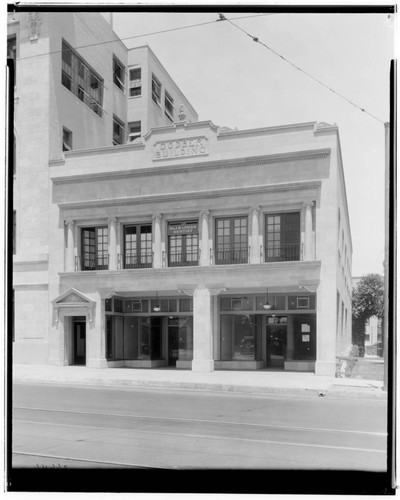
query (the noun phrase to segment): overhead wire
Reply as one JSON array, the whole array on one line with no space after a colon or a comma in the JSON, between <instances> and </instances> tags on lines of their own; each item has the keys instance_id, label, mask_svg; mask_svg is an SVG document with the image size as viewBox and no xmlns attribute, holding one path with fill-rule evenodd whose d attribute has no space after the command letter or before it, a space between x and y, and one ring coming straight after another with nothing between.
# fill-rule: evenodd
<instances>
[{"instance_id":1,"label":"overhead wire","mask_svg":"<svg viewBox=\"0 0 400 500\"><path fill-rule=\"evenodd\" d=\"M121 41L125 41L134 39L177 31L211 24L215 24L215 20L189 25L178 27L152 32L122 38L118 38L110 40L83 45L76 47L72 47L76 50L112 43L117 43ZM17 58L17 62L18 61L29 59L42 56L49 55L57 54L62 52L62 50L53 50L55 51L45 52L41 53ZM235 18L233 20L243 19L266 16L267 15L273 15L273 13L262 13L254 15L250 16L243 16ZM221 18L216 21L222 20Z\"/></svg>"},{"instance_id":2,"label":"overhead wire","mask_svg":"<svg viewBox=\"0 0 400 500\"><path fill-rule=\"evenodd\" d=\"M251 38L255 42L261 45L267 49L287 63L316 82L341 98L347 102L361 111L367 114L384 125L385 122L373 114L368 111L364 108L355 103L342 94L323 82L300 67L288 59L268 45L263 42L257 37L250 34L246 30L232 22L233 21L227 18L222 14L219 14L219 18L218 21L227 21L236 28L244 33Z\"/></svg>"}]
</instances>

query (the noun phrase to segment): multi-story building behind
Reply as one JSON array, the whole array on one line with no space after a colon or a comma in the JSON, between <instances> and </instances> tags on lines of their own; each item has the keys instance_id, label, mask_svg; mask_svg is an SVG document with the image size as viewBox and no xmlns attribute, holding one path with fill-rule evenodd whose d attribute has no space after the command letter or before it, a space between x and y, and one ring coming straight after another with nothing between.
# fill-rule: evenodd
<instances>
[{"instance_id":1,"label":"multi-story building behind","mask_svg":"<svg viewBox=\"0 0 400 500\"><path fill-rule=\"evenodd\" d=\"M324 123L305 123L249 130L234 130L201 120L148 46L127 50L100 14L18 13L9 19L9 47L16 51L15 121L16 165L14 180L14 208L16 216L16 251L14 257L15 324L14 361L24 363L83 364L89 367L157 367L170 365L200 371L219 369L273 369L311 371L321 375L335 373L335 356L351 344L351 239L338 128Z\"/></svg>"}]
</instances>

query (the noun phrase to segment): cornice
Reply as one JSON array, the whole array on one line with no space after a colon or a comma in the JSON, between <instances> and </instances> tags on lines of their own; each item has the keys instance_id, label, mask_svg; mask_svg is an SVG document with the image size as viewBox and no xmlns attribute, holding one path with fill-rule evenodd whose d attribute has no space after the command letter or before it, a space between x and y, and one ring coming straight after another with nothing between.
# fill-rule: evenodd
<instances>
[{"instance_id":1,"label":"cornice","mask_svg":"<svg viewBox=\"0 0 400 500\"><path fill-rule=\"evenodd\" d=\"M330 155L330 149L323 149L313 150L252 157L234 158L236 159L213 161L205 161L197 163L166 165L158 165L135 169L71 175L52 178L53 183L56 184L79 182L86 180L125 178L147 176L152 176L174 174L186 174L192 172L238 168L268 165L285 163L297 161L311 161L326 158Z\"/></svg>"},{"instance_id":2,"label":"cornice","mask_svg":"<svg viewBox=\"0 0 400 500\"><path fill-rule=\"evenodd\" d=\"M294 130L303 130L307 129L314 130L316 122L307 122L305 123L291 124L269 127L265 127L252 129L242 130L235 130L224 132L219 132L217 139L232 138L232 136L237 137L251 135L271 134L280 133L291 132Z\"/></svg>"},{"instance_id":3,"label":"cornice","mask_svg":"<svg viewBox=\"0 0 400 500\"><path fill-rule=\"evenodd\" d=\"M96 148L80 149L68 151L63 152L56 156L49 159L49 166L63 162L69 158L73 158L79 156L89 156L95 154L102 154L116 152L126 150L145 150L145 145L141 142L136 142L134 143L130 143L119 145L108 146Z\"/></svg>"},{"instance_id":4,"label":"cornice","mask_svg":"<svg viewBox=\"0 0 400 500\"><path fill-rule=\"evenodd\" d=\"M210 120L205 121L183 122L176 122L170 125L152 128L143 136L143 140L147 141L154 135L159 135L168 132L174 132L187 129L199 129L208 127L211 130L216 133L218 132L218 127L213 124Z\"/></svg>"},{"instance_id":5,"label":"cornice","mask_svg":"<svg viewBox=\"0 0 400 500\"><path fill-rule=\"evenodd\" d=\"M109 277L134 276L141 277L139 276L147 277L151 276L185 274L201 273L206 274L219 274L224 271L230 274L244 270L253 271L261 271L265 272L266 269L282 270L299 268L312 270L321 268L321 261L316 261L273 262L265 262L257 264L216 265L208 266L200 266L153 268L123 269L111 271L107 270L63 272L58 273L61 278L82 278ZM301 280L301 284L306 285L316 284L316 280ZM170 290L170 284L167 284L165 290ZM296 281L295 285L299 284Z\"/></svg>"},{"instance_id":6,"label":"cornice","mask_svg":"<svg viewBox=\"0 0 400 500\"><path fill-rule=\"evenodd\" d=\"M271 192L289 191L307 189L318 189L321 185L321 181L307 181L303 182L261 185L255 186L245 186L211 190L193 191L178 193L172 193L119 198L95 200L89 200L60 203L57 205L62 209L68 209L77 208L122 206L133 205L156 202L181 201L186 200L216 198L230 196L261 194Z\"/></svg>"}]
</instances>

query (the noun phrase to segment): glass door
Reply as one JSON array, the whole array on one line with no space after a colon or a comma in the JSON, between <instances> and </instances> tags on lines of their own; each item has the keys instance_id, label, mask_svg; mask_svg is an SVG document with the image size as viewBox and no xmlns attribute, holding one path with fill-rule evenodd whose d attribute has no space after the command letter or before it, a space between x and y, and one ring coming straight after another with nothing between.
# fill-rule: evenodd
<instances>
[{"instance_id":1,"label":"glass door","mask_svg":"<svg viewBox=\"0 0 400 500\"><path fill-rule=\"evenodd\" d=\"M86 321L74 321L73 326L73 364L80 365L86 365Z\"/></svg>"},{"instance_id":2,"label":"glass door","mask_svg":"<svg viewBox=\"0 0 400 500\"><path fill-rule=\"evenodd\" d=\"M286 340L287 334L286 325L275 324L277 325L267 325L267 340L266 344L267 354L266 358L268 367L284 368L284 363L286 356Z\"/></svg>"}]
</instances>

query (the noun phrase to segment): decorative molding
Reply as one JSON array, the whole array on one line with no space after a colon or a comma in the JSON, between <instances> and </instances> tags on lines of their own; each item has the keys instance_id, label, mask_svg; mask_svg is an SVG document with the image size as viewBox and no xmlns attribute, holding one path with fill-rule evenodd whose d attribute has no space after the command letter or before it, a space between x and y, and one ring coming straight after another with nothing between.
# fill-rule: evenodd
<instances>
[{"instance_id":1,"label":"decorative molding","mask_svg":"<svg viewBox=\"0 0 400 500\"><path fill-rule=\"evenodd\" d=\"M249 158L213 161L169 166L170 165L156 166L150 165L147 167L137 169L121 170L113 172L108 171L85 174L81 174L66 176L52 177L53 184L58 184L88 181L93 181L97 179L104 180L108 178L113 179L120 177L126 178L133 177L165 175L181 174L187 174L192 172L207 171L258 166L263 166L276 164L278 166L283 163L315 160L329 158L331 149L321 149L289 153L279 154ZM71 156L70 151L67 156ZM59 158L54 157L54 161Z\"/></svg>"},{"instance_id":2,"label":"decorative molding","mask_svg":"<svg viewBox=\"0 0 400 500\"><path fill-rule=\"evenodd\" d=\"M251 186L232 187L220 189L201 191L147 195L133 197L129 198L109 199L66 202L57 203L59 207L65 210L77 208L102 207L109 207L133 205L156 202L181 201L186 200L216 198L228 196L262 194L273 192L291 191L309 189L318 189L321 185L321 181L305 181L300 182Z\"/></svg>"},{"instance_id":3,"label":"decorative molding","mask_svg":"<svg viewBox=\"0 0 400 500\"><path fill-rule=\"evenodd\" d=\"M64 153L60 153L60 154L53 156L49 158L49 162L52 162L65 161L65 157Z\"/></svg>"},{"instance_id":4,"label":"decorative molding","mask_svg":"<svg viewBox=\"0 0 400 500\"><path fill-rule=\"evenodd\" d=\"M217 287L213 286L215 287L210 287L209 289L211 296L215 296L220 294L221 292L225 292L229 289L228 288L223 286Z\"/></svg>"},{"instance_id":5,"label":"decorative molding","mask_svg":"<svg viewBox=\"0 0 400 500\"><path fill-rule=\"evenodd\" d=\"M196 287L192 288L182 288L178 287L178 291L181 293L191 297L193 297L195 288Z\"/></svg>"},{"instance_id":6,"label":"decorative molding","mask_svg":"<svg viewBox=\"0 0 400 500\"><path fill-rule=\"evenodd\" d=\"M257 135L266 134L271 134L289 132L293 131L293 129L311 129L311 130L315 128L316 122L307 122L305 123L293 124L277 126L243 130L235 130L232 132L224 132L223 135L218 135L217 139L222 139L226 137L249 135L259 134Z\"/></svg>"},{"instance_id":7,"label":"decorative molding","mask_svg":"<svg viewBox=\"0 0 400 500\"><path fill-rule=\"evenodd\" d=\"M207 217L209 216L210 212L210 210L206 209L202 209L199 214L200 218Z\"/></svg>"},{"instance_id":8,"label":"decorative molding","mask_svg":"<svg viewBox=\"0 0 400 500\"><path fill-rule=\"evenodd\" d=\"M161 223L162 215L159 213L155 213L157 214L153 214L152 219L153 223Z\"/></svg>"},{"instance_id":9,"label":"decorative molding","mask_svg":"<svg viewBox=\"0 0 400 500\"><path fill-rule=\"evenodd\" d=\"M40 28L41 20L40 16L38 12L31 12L28 14L28 18L27 25L30 38L31 41L36 41L38 38L40 34Z\"/></svg>"},{"instance_id":10,"label":"decorative molding","mask_svg":"<svg viewBox=\"0 0 400 500\"><path fill-rule=\"evenodd\" d=\"M306 201L304 202L303 202L302 206L304 207L302 208L307 208L308 206L313 207L315 203L313 202L315 201Z\"/></svg>"},{"instance_id":11,"label":"decorative molding","mask_svg":"<svg viewBox=\"0 0 400 500\"><path fill-rule=\"evenodd\" d=\"M315 293L317 291L318 285L319 284L301 284L300 286L299 284L299 289L302 290L306 290L311 293Z\"/></svg>"}]
</instances>

